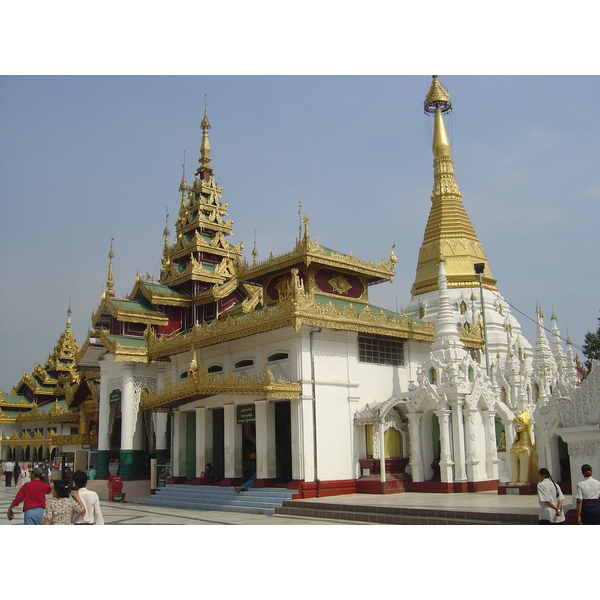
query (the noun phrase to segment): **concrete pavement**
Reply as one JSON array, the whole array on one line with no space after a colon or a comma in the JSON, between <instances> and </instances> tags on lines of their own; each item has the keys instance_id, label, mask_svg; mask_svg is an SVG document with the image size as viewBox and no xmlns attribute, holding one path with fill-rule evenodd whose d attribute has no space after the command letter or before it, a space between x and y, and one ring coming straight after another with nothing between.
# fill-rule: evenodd
<instances>
[{"instance_id":1,"label":"concrete pavement","mask_svg":"<svg viewBox=\"0 0 600 600\"><path fill-rule=\"evenodd\" d=\"M97 480L88 483L88 488L96 491L99 495L106 525L327 525L366 524L323 519L315 519L278 515L257 515L217 511L201 511L145 506L144 501L150 494L149 481L125 481L123 489L125 496L125 502L108 501L108 488L106 480ZM311 499L310 502L335 503L343 505L359 504L373 506L410 507L455 510L468 510L474 512L500 512L510 514L537 514L539 506L537 496L500 495L494 492L455 494L427 494L410 492L390 495L364 494L354 494L341 496ZM0 485L0 525L19 525L23 523L22 505L15 512L15 519L10 523L6 517L6 510L16 494L16 488ZM571 509L571 496L566 496L565 501L565 510Z\"/></svg>"}]
</instances>

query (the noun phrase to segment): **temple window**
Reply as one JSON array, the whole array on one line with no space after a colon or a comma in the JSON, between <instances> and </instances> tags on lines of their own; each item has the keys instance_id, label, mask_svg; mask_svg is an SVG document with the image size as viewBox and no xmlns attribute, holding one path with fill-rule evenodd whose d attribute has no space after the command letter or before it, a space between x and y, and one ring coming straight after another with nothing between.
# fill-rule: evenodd
<instances>
[{"instance_id":1,"label":"temple window","mask_svg":"<svg viewBox=\"0 0 600 600\"><path fill-rule=\"evenodd\" d=\"M277 352L267 357L267 362L271 362L288 359L289 357L288 353L282 352Z\"/></svg>"},{"instance_id":2,"label":"temple window","mask_svg":"<svg viewBox=\"0 0 600 600\"><path fill-rule=\"evenodd\" d=\"M239 369L247 367L250 367L254 365L254 361L251 359L245 359L238 361L234 366L235 369Z\"/></svg>"},{"instance_id":3,"label":"temple window","mask_svg":"<svg viewBox=\"0 0 600 600\"><path fill-rule=\"evenodd\" d=\"M223 371L223 366L221 365L216 364L208 367L208 373L222 373Z\"/></svg>"},{"instance_id":4,"label":"temple window","mask_svg":"<svg viewBox=\"0 0 600 600\"><path fill-rule=\"evenodd\" d=\"M363 362L396 366L404 366L404 345L403 340L371 336L364 336L360 335L358 338L359 354L359 361Z\"/></svg>"}]
</instances>

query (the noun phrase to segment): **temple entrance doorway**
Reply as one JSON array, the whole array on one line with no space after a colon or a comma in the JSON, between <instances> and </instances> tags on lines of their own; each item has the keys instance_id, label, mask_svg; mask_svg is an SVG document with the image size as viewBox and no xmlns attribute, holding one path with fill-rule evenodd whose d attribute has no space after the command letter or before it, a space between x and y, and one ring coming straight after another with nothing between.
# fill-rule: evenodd
<instances>
[{"instance_id":1,"label":"temple entrance doorway","mask_svg":"<svg viewBox=\"0 0 600 600\"><path fill-rule=\"evenodd\" d=\"M292 447L291 424L291 406L290 401L275 402L275 431L276 453L276 463L277 483L287 483L292 480Z\"/></svg>"}]
</instances>

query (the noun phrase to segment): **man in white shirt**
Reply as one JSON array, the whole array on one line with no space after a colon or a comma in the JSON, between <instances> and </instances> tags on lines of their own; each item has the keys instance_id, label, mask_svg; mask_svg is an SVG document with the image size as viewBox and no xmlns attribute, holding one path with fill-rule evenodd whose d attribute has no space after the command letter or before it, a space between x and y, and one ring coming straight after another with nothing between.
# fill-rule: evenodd
<instances>
[{"instance_id":1,"label":"man in white shirt","mask_svg":"<svg viewBox=\"0 0 600 600\"><path fill-rule=\"evenodd\" d=\"M14 463L10 460L6 462L5 462L3 466L5 477L5 486L7 487L11 487L12 478L13 478L14 467Z\"/></svg>"},{"instance_id":2,"label":"man in white shirt","mask_svg":"<svg viewBox=\"0 0 600 600\"><path fill-rule=\"evenodd\" d=\"M88 477L84 471L77 471L73 476L73 482L79 493L79 498L84 505L86 510L85 515L76 515L74 525L104 525L104 521L100 506L99 498L97 493L86 488Z\"/></svg>"}]
</instances>

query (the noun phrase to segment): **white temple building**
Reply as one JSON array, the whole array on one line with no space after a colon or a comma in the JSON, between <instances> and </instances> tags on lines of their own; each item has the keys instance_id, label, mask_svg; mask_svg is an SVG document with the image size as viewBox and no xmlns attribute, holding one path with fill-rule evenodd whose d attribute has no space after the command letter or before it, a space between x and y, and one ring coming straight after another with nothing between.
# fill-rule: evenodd
<instances>
[{"instance_id":1,"label":"white temple building","mask_svg":"<svg viewBox=\"0 0 600 600\"><path fill-rule=\"evenodd\" d=\"M174 243L166 228L160 279L137 278L127 299L113 296L111 250L107 288L92 319L93 328L78 358L79 367L100 373L98 420L98 477L108 476L117 459L123 478L145 476L148 457L169 462L173 481L195 483L207 462L215 466L222 486L238 484L249 468L257 473L257 486L289 486L305 498L357 492L389 493L406 491L457 492L495 490L507 483L525 489L535 478L537 466L549 466L557 481L578 480L577 466L585 459L599 471L598 365L580 387L570 344L564 350L554 315L550 344L540 309L535 345L524 338L519 323L500 294L482 246L467 215L455 177L444 116L452 106L447 92L435 76L423 106L434 117L432 203L419 256L411 301L403 315L371 305L368 287L393 279L396 258L393 247L379 264L336 252L310 236L308 218L304 218L304 232L287 253L250 264L242 258L241 248L226 241L233 229L210 165L209 121L204 114L199 166L191 186L181 179L181 204Z\"/></svg>"}]
</instances>

